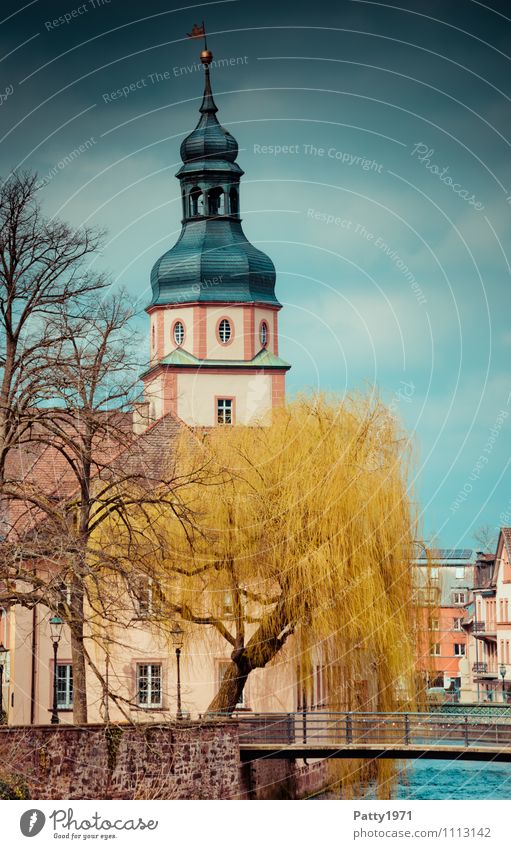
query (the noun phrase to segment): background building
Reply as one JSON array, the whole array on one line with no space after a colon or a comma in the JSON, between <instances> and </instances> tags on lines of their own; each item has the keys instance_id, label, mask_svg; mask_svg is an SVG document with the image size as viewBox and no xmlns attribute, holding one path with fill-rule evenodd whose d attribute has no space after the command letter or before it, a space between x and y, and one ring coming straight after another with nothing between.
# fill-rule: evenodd
<instances>
[{"instance_id":1,"label":"background building","mask_svg":"<svg viewBox=\"0 0 511 849\"><path fill-rule=\"evenodd\" d=\"M418 636L419 652L418 665L425 687L443 687L454 698L458 697L461 684L460 662L465 657L467 649L467 635L463 625L472 596L472 588L474 581L474 570L475 552L471 549L431 549L423 548L415 562L416 597L419 608L419 632Z\"/></svg>"},{"instance_id":2,"label":"background building","mask_svg":"<svg viewBox=\"0 0 511 849\"><path fill-rule=\"evenodd\" d=\"M511 629L510 612L511 602L511 528L501 528L495 554L478 554L474 572L473 600L467 612L467 619L464 627L467 634L467 661L464 667L464 677L462 692L462 701L511 701L511 667L510 663Z\"/></svg>"}]
</instances>

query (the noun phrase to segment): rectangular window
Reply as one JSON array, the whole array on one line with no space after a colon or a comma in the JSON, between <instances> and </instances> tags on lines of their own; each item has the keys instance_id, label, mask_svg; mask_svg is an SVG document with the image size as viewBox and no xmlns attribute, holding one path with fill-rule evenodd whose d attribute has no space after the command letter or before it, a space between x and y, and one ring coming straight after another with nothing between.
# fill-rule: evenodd
<instances>
[{"instance_id":1,"label":"rectangular window","mask_svg":"<svg viewBox=\"0 0 511 849\"><path fill-rule=\"evenodd\" d=\"M161 616L164 608L164 599L163 594L158 584L153 578L146 576L142 576L133 578L133 594L135 605L136 617L142 619L149 619L154 617Z\"/></svg>"},{"instance_id":2,"label":"rectangular window","mask_svg":"<svg viewBox=\"0 0 511 849\"><path fill-rule=\"evenodd\" d=\"M436 618L432 618L430 621L430 630L433 631L438 631L439 629L439 620Z\"/></svg>"},{"instance_id":3,"label":"rectangular window","mask_svg":"<svg viewBox=\"0 0 511 849\"><path fill-rule=\"evenodd\" d=\"M461 566L457 566L455 570L455 578L458 579L463 579L465 575L465 567Z\"/></svg>"},{"instance_id":4,"label":"rectangular window","mask_svg":"<svg viewBox=\"0 0 511 849\"><path fill-rule=\"evenodd\" d=\"M439 643L433 643L431 646L430 651L430 655L433 656L440 656L441 654L441 648Z\"/></svg>"},{"instance_id":5,"label":"rectangular window","mask_svg":"<svg viewBox=\"0 0 511 849\"><path fill-rule=\"evenodd\" d=\"M458 631L462 631L462 626L463 618L456 617L454 618L453 619L453 630Z\"/></svg>"},{"instance_id":6,"label":"rectangular window","mask_svg":"<svg viewBox=\"0 0 511 849\"><path fill-rule=\"evenodd\" d=\"M231 664L231 662L227 660L221 660L217 662L217 684L218 688L219 688L227 671ZM244 706L244 693L243 691L237 704L236 707L240 708Z\"/></svg>"},{"instance_id":7,"label":"rectangular window","mask_svg":"<svg viewBox=\"0 0 511 849\"><path fill-rule=\"evenodd\" d=\"M430 587L418 589L415 595L416 603L421 606L434 605L438 605L440 598L440 588L431 586Z\"/></svg>"},{"instance_id":8,"label":"rectangular window","mask_svg":"<svg viewBox=\"0 0 511 849\"><path fill-rule=\"evenodd\" d=\"M231 592L225 592L223 598L222 615L225 617L232 617L234 613L233 602L233 598Z\"/></svg>"},{"instance_id":9,"label":"rectangular window","mask_svg":"<svg viewBox=\"0 0 511 849\"><path fill-rule=\"evenodd\" d=\"M57 706L59 710L71 709L73 706L73 679L72 664L64 664L57 663Z\"/></svg>"},{"instance_id":10,"label":"rectangular window","mask_svg":"<svg viewBox=\"0 0 511 849\"><path fill-rule=\"evenodd\" d=\"M161 664L137 664L137 704L141 707L162 707L162 669Z\"/></svg>"},{"instance_id":11,"label":"rectangular window","mask_svg":"<svg viewBox=\"0 0 511 849\"><path fill-rule=\"evenodd\" d=\"M455 656L465 656L465 648L466 650L465 644L454 644L454 652Z\"/></svg>"},{"instance_id":12,"label":"rectangular window","mask_svg":"<svg viewBox=\"0 0 511 849\"><path fill-rule=\"evenodd\" d=\"M315 707L321 707L324 705L325 697L324 669L321 665L316 665L315 697Z\"/></svg>"},{"instance_id":13,"label":"rectangular window","mask_svg":"<svg viewBox=\"0 0 511 849\"><path fill-rule=\"evenodd\" d=\"M437 580L439 576L439 568L437 567L431 567L430 573L432 581L433 580Z\"/></svg>"},{"instance_id":14,"label":"rectangular window","mask_svg":"<svg viewBox=\"0 0 511 849\"><path fill-rule=\"evenodd\" d=\"M455 605L460 604L465 604L466 600L466 594L463 592L454 592L453 595L453 602Z\"/></svg>"},{"instance_id":15,"label":"rectangular window","mask_svg":"<svg viewBox=\"0 0 511 849\"><path fill-rule=\"evenodd\" d=\"M233 399L217 399L217 423L220 424L229 424L229 425L233 423Z\"/></svg>"}]
</instances>

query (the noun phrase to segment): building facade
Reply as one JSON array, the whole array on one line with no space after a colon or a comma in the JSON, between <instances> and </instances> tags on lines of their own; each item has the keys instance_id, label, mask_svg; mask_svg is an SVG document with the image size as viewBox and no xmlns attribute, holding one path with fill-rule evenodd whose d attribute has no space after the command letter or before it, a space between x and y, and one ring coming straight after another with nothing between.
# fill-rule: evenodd
<instances>
[{"instance_id":1,"label":"building facade","mask_svg":"<svg viewBox=\"0 0 511 849\"><path fill-rule=\"evenodd\" d=\"M467 636L467 659L463 668L462 701L511 702L511 667L510 663L511 627L511 528L501 528L495 554L487 555L479 554L475 566L473 597L464 626Z\"/></svg>"},{"instance_id":2,"label":"building facade","mask_svg":"<svg viewBox=\"0 0 511 849\"><path fill-rule=\"evenodd\" d=\"M463 626L472 597L475 552L471 549L429 549L423 548L415 562L415 575L416 597L419 610L418 665L424 688L444 688L451 697L457 700L461 685L460 664L467 654L467 635Z\"/></svg>"}]
</instances>

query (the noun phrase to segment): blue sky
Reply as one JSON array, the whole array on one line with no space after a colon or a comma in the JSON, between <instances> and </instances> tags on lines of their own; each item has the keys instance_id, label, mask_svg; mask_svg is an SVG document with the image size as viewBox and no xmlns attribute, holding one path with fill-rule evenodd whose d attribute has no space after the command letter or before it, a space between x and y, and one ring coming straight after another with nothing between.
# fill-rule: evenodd
<instances>
[{"instance_id":1,"label":"blue sky","mask_svg":"<svg viewBox=\"0 0 511 849\"><path fill-rule=\"evenodd\" d=\"M281 354L294 365L287 380L290 393L309 388L342 392L375 386L415 438L417 462L416 496L421 506L425 535L446 546L472 545L474 527L511 523L509 458L511 398L510 256L511 164L509 135L511 22L506 3L407 1L395 6L376 2L254 3L245 0L178 6L152 0L144 4L34 0L30 3L3 3L0 29L2 80L0 151L3 175L22 165L47 178L40 198L49 214L108 229L106 248L96 262L137 299L140 327L145 329L150 266L178 238L181 205L175 173L179 166L179 142L195 125L202 92L202 73L197 64L199 44L185 38L194 22L206 18L215 59L229 60L211 71L220 120L238 139L243 178L241 201L245 233L272 256L277 269L277 292L281 303Z\"/></svg>"}]
</instances>

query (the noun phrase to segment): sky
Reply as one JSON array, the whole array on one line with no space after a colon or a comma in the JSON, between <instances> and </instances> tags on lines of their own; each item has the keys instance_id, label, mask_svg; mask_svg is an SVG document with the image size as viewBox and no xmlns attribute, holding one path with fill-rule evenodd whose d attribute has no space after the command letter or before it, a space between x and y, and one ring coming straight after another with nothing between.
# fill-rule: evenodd
<instances>
[{"instance_id":1,"label":"sky","mask_svg":"<svg viewBox=\"0 0 511 849\"><path fill-rule=\"evenodd\" d=\"M280 354L293 365L287 379L288 394L320 390L339 393L376 390L402 421L415 446L414 496L419 506L424 537L444 547L478 546L473 533L481 526L511 525L510 447L511 443L511 273L510 258L511 170L511 9L507 2L408 0L393 4L363 0L275 2L232 0L184 5L148 0L142 5L115 0L4 2L0 14L0 172L5 178L15 167L37 171L41 184L39 199L48 215L107 229L106 245L94 263L111 274L112 288L125 287L136 302L138 324L148 341L149 274L154 261L176 241L180 231L179 144L197 123L203 85L199 42L186 37L193 24L205 20L214 57L212 80L219 120L238 139L242 169L241 210L246 237L272 257L277 270L277 295L284 308L280 315Z\"/></svg>"}]
</instances>

